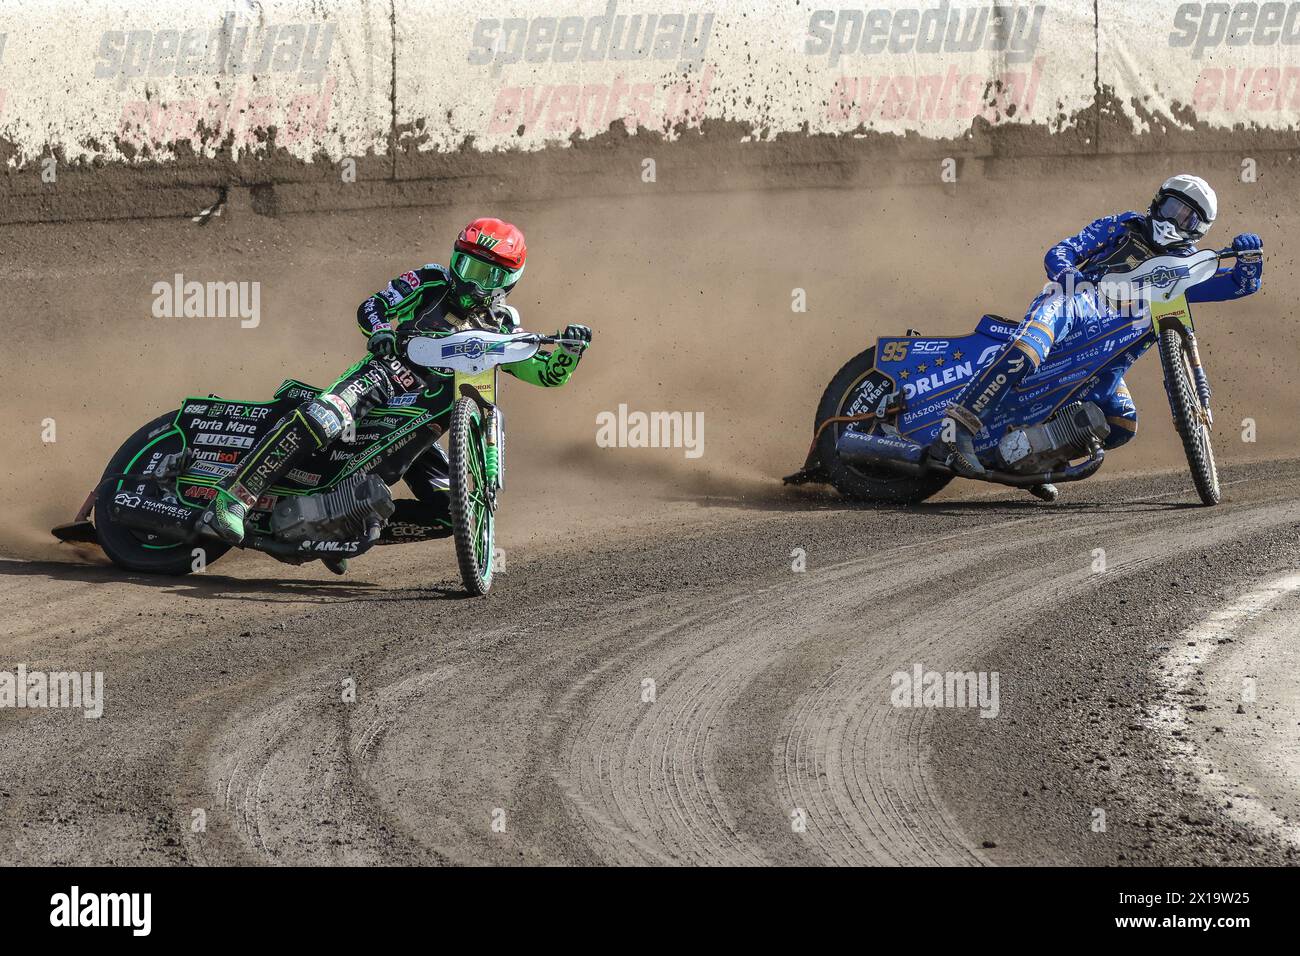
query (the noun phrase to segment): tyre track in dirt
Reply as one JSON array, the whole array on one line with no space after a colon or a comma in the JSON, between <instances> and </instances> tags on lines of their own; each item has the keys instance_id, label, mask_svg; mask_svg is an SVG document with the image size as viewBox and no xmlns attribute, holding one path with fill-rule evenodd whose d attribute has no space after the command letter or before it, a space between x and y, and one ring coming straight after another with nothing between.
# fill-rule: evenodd
<instances>
[{"instance_id":1,"label":"tyre track in dirt","mask_svg":"<svg viewBox=\"0 0 1300 956\"><path fill-rule=\"evenodd\" d=\"M1044 678L1033 633L1050 635L1076 625L1080 599L1106 617L1104 578L1150 586L1179 556L1300 528L1296 462L1229 469L1226 503L1215 509L1192 508L1185 476L1157 476L1079 485L1054 508L1017 497L944 502L918 509L855 509L799 496L772 502L717 501L707 513L708 534L650 528L615 540L590 540L512 566L488 601L449 600L452 581L419 585L378 564L338 583L299 577L259 582L265 562L171 584L116 575L107 569L0 561L0 594L11 599L5 634L29 666L68 666L93 659L108 675L106 717L94 722L66 713L0 713L0 862L399 863L986 864L1005 855L983 845L981 821L1006 790L1025 789L1063 739L1090 731L1077 713L1027 715L1042 722L1008 757L972 711L892 708L888 677L916 662L938 671L977 669L1017 634L1014 664L1003 664L1004 709L1014 713L1021 680ZM1013 817L1002 822L1036 859L1075 861L1037 829L1019 833ZM1136 753L1126 763L1129 789L1158 788L1160 767ZM1106 547L1110 571L1099 577L1091 568L1094 547ZM1233 569L1208 565L1199 573L1226 587ZM792 549L807 550L807 571L791 571ZM206 831L188 827L195 808L207 812ZM356 703L340 698L347 679L356 681ZM655 681L654 702L643 701L646 678ZM1280 553L1300 561L1294 542Z\"/></svg>"},{"instance_id":2,"label":"tyre track in dirt","mask_svg":"<svg viewBox=\"0 0 1300 956\"><path fill-rule=\"evenodd\" d=\"M1053 582L1053 599L1093 587L1090 550L1100 541L1120 541L1127 559L1108 573L1139 574L1143 566L1177 552L1270 525L1278 517L1270 506L1258 506L1228 522L1213 522L1170 545L1165 520L1078 521L1071 517L1053 517L1028 534L1018 529L1000 547L974 549L959 562L948 561L943 578L952 585L912 603L899 593L903 607L878 616L885 641L843 643L833 651L839 662L794 706L778 740L792 757L784 771L796 806L818 805L840 824L836 829L809 826L825 857L836 862L905 864L977 862L985 860L948 814L925 760L939 722L979 720L966 713L915 708L900 711L888 704L889 675L918 662L937 672L974 670L983 645L996 638L1008 623L1030 621L1044 610L1036 595L1045 581ZM1289 509L1290 520L1300 519L1300 509ZM1014 683L1005 681L1002 692L1014 692ZM886 587L885 597L895 600L895 591ZM862 581L870 586L876 578L868 574ZM1137 533L1147 523L1157 527Z\"/></svg>"}]
</instances>

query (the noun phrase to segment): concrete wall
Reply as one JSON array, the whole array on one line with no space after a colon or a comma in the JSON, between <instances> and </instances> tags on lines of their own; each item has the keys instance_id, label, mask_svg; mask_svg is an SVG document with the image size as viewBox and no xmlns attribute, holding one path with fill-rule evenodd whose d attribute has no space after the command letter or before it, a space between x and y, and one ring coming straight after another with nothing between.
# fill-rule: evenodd
<instances>
[{"instance_id":1,"label":"concrete wall","mask_svg":"<svg viewBox=\"0 0 1300 956\"><path fill-rule=\"evenodd\" d=\"M616 189L605 170L645 152L681 157L683 189L752 185L791 167L833 185L942 155L966 159L1126 154L1155 150L1295 149L1300 113L1300 2L1177 3L1163 0L1017 0L997 5L970 0L881 0L857 6L838 0L228 0L0 0L0 221L188 214L232 189L261 212L436 201L436 183L472 190L505 179L571 188Z\"/></svg>"}]
</instances>

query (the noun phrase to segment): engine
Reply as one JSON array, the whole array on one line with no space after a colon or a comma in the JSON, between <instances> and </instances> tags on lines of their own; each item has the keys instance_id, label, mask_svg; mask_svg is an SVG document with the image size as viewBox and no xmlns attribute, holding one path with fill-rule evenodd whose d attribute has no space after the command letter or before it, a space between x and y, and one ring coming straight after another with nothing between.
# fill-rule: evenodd
<instances>
[{"instance_id":1,"label":"engine","mask_svg":"<svg viewBox=\"0 0 1300 956\"><path fill-rule=\"evenodd\" d=\"M286 497L277 502L272 512L271 527L275 537L288 541L323 540L362 540L376 533L394 513L395 505L387 486L377 475L352 479L331 492L297 497Z\"/></svg>"},{"instance_id":2,"label":"engine","mask_svg":"<svg viewBox=\"0 0 1300 956\"><path fill-rule=\"evenodd\" d=\"M1110 434L1110 428L1101 409L1094 402L1083 402L1070 405L1062 409L1049 421L1033 426L1013 428L1006 433L998 444L998 453L1005 470L1027 474L1049 471L1071 460L1088 454Z\"/></svg>"}]
</instances>

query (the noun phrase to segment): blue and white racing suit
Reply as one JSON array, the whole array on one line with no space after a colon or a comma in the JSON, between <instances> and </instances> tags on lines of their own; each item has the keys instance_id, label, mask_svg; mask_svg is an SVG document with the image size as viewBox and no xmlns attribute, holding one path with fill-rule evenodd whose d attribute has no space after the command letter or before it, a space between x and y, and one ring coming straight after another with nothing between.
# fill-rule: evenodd
<instances>
[{"instance_id":1,"label":"blue and white racing suit","mask_svg":"<svg viewBox=\"0 0 1300 956\"><path fill-rule=\"evenodd\" d=\"M1045 266L1049 284L1030 306L1026 316L1003 351L971 381L948 410L951 416L976 434L994 416L1018 384L1044 361L1055 343L1063 339L1077 322L1110 321L1116 315L1091 284L1109 272L1130 270L1157 255L1190 256L1198 250L1191 244L1166 250L1153 243L1147 216L1131 211L1098 219L1078 233L1059 242L1046 253ZM1123 377L1122 367L1103 374L1096 388L1084 398L1100 405L1112 429L1105 447L1115 448L1132 438L1137 429L1137 411ZM1259 289L1263 263L1238 260L1233 266L1221 268L1213 278L1187 291L1190 302L1222 301L1250 295ZM1234 241L1234 249L1260 249L1259 237L1244 234ZM1072 290L1079 283L1089 283L1076 292Z\"/></svg>"}]
</instances>

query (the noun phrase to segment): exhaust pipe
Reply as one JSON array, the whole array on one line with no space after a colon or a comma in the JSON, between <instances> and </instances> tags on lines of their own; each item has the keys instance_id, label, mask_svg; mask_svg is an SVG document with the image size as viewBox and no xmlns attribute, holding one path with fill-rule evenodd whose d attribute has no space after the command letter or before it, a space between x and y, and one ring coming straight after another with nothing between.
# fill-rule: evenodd
<instances>
[{"instance_id":1,"label":"exhaust pipe","mask_svg":"<svg viewBox=\"0 0 1300 956\"><path fill-rule=\"evenodd\" d=\"M931 474L941 474L962 477L946 464L930 457L926 447L911 441L890 436L844 432L837 441L836 449L841 458L849 463L867 467L882 468L915 477ZM1088 460L1056 471L1032 474L1024 474L990 470L985 475L972 479L1021 488L1030 488L1036 485L1062 483L1082 480L1094 474L1104 462L1104 452L1099 445L1094 445Z\"/></svg>"},{"instance_id":2,"label":"exhaust pipe","mask_svg":"<svg viewBox=\"0 0 1300 956\"><path fill-rule=\"evenodd\" d=\"M885 468L914 476L924 475L932 469L934 463L930 461L925 447L914 442L892 436L845 431L838 439L835 449L841 458L849 463L867 467Z\"/></svg>"},{"instance_id":3,"label":"exhaust pipe","mask_svg":"<svg viewBox=\"0 0 1300 956\"><path fill-rule=\"evenodd\" d=\"M199 512L178 504L172 504L127 491L120 491L114 495L110 507L113 520L127 527L154 533L169 540L186 541L193 537Z\"/></svg>"}]
</instances>

